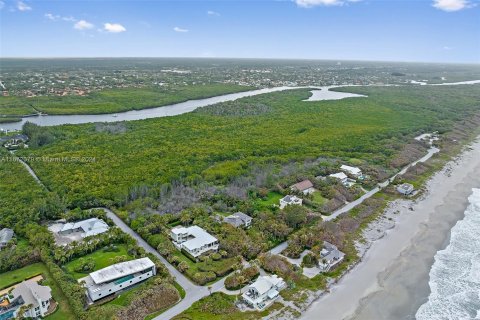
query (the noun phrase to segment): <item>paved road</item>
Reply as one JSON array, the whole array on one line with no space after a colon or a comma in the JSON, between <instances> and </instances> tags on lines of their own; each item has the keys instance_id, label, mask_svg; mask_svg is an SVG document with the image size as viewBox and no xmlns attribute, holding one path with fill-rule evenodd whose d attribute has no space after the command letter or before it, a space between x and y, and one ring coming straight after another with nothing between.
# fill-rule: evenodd
<instances>
[{"instance_id":1,"label":"paved road","mask_svg":"<svg viewBox=\"0 0 480 320\"><path fill-rule=\"evenodd\" d=\"M124 232L132 236L137 241L138 245L145 249L148 252L153 254L160 259L161 262L166 266L170 273L175 279L177 283L183 287L186 293L186 297L174 306L153 319L158 320L168 320L189 308L193 303L210 294L208 287L200 286L196 285L181 273L165 259L151 246L125 223L117 215L107 208L99 208L104 210L109 218ZM224 285L225 277L211 285L211 292L223 291Z\"/></svg>"},{"instance_id":2,"label":"paved road","mask_svg":"<svg viewBox=\"0 0 480 320\"><path fill-rule=\"evenodd\" d=\"M178 284L184 288L186 295L180 302L160 315L154 318L154 320L168 320L189 308L193 303L210 294L208 287L200 286L196 285L187 278L174 267L165 259L152 247L108 208L99 208L104 210L109 218L124 232L132 236L137 242L139 246L143 247L146 251L155 255L167 268ZM426 155L416 161L411 163L396 174L356 200L335 211L332 215L324 217L325 222L335 219L340 214L347 212L363 202L388 185L399 175L403 174L407 171L409 167L413 166L420 162L424 162L431 158L436 153L440 151L439 148L431 147ZM211 292L225 291L224 286L225 277L211 285ZM28 164L19 159L37 183L46 188ZM269 251L272 254L279 254L288 246L288 242L285 241Z\"/></svg>"},{"instance_id":3,"label":"paved road","mask_svg":"<svg viewBox=\"0 0 480 320\"><path fill-rule=\"evenodd\" d=\"M14 151L10 151L10 152L12 155L14 157L26 168L28 172L34 179L38 184L47 190L48 190L46 187L38 177L30 166L20 158L15 155Z\"/></svg>"},{"instance_id":4,"label":"paved road","mask_svg":"<svg viewBox=\"0 0 480 320\"><path fill-rule=\"evenodd\" d=\"M420 162L424 162L431 158L434 154L440 151L437 147L431 147L426 155L404 167L404 168L394 175L385 181L381 183L376 187L360 197L360 198L352 202L333 212L331 215L322 217L324 221L330 221L336 218L340 215L349 211L355 207L362 203L367 199L371 197L394 181L397 176L405 174L409 168L415 165Z\"/></svg>"},{"instance_id":5,"label":"paved road","mask_svg":"<svg viewBox=\"0 0 480 320\"><path fill-rule=\"evenodd\" d=\"M415 165L420 162L424 162L431 158L432 156L441 150L435 147L431 147L428 151L426 155L404 167L397 173L388 179L383 182L378 184L378 186L363 195L358 199L345 205L332 213L331 215L322 217L324 221L330 221L335 219L340 215L349 211L365 201L367 199L371 197L394 181L397 176L405 174L409 168ZM269 253L274 254L278 254L282 252L288 245L287 240L269 251Z\"/></svg>"}]
</instances>

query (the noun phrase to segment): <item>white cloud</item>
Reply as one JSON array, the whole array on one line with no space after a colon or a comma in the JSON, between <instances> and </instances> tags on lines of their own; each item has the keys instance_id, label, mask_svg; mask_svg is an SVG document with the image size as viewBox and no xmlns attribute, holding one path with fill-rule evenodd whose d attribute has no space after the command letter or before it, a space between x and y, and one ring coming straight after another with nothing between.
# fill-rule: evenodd
<instances>
[{"instance_id":1,"label":"white cloud","mask_svg":"<svg viewBox=\"0 0 480 320\"><path fill-rule=\"evenodd\" d=\"M125 29L125 27L118 23L108 23L108 22L103 25L103 31L106 31L112 33L118 33L127 31L127 29Z\"/></svg>"},{"instance_id":2,"label":"white cloud","mask_svg":"<svg viewBox=\"0 0 480 320\"><path fill-rule=\"evenodd\" d=\"M17 4L17 9L21 11L28 11L32 10L32 7L31 7L24 2L22 1L18 1Z\"/></svg>"},{"instance_id":3,"label":"white cloud","mask_svg":"<svg viewBox=\"0 0 480 320\"><path fill-rule=\"evenodd\" d=\"M44 16L48 19L54 21L58 20L60 17L61 16L50 14L52 13L46 13Z\"/></svg>"},{"instance_id":4,"label":"white cloud","mask_svg":"<svg viewBox=\"0 0 480 320\"><path fill-rule=\"evenodd\" d=\"M104 31L106 31L112 33L118 33L125 32L126 30L126 28L120 24L116 23L105 23L104 26Z\"/></svg>"},{"instance_id":5,"label":"white cloud","mask_svg":"<svg viewBox=\"0 0 480 320\"><path fill-rule=\"evenodd\" d=\"M467 8L472 7L472 4L467 0L434 0L433 2L433 6L438 9L445 11L450 12L458 11Z\"/></svg>"},{"instance_id":6,"label":"white cloud","mask_svg":"<svg viewBox=\"0 0 480 320\"><path fill-rule=\"evenodd\" d=\"M308 8L316 6L340 6L346 4L344 3L353 2L358 2L362 0L294 0L294 1L297 5L301 7Z\"/></svg>"},{"instance_id":7,"label":"white cloud","mask_svg":"<svg viewBox=\"0 0 480 320\"><path fill-rule=\"evenodd\" d=\"M71 16L65 16L55 15L50 13L46 13L44 16L48 19L52 21L58 21L60 20L68 22L74 22L78 20Z\"/></svg>"},{"instance_id":8,"label":"white cloud","mask_svg":"<svg viewBox=\"0 0 480 320\"><path fill-rule=\"evenodd\" d=\"M74 29L81 30L86 30L94 28L94 25L91 23L84 20L80 20L74 24Z\"/></svg>"},{"instance_id":9,"label":"white cloud","mask_svg":"<svg viewBox=\"0 0 480 320\"><path fill-rule=\"evenodd\" d=\"M74 17L70 16L66 16L68 17L62 17L60 18L64 21L70 22L74 22L77 21Z\"/></svg>"},{"instance_id":10,"label":"white cloud","mask_svg":"<svg viewBox=\"0 0 480 320\"><path fill-rule=\"evenodd\" d=\"M175 27L172 29L176 32L178 32L185 33L189 31L188 29L184 29L179 27Z\"/></svg>"},{"instance_id":11,"label":"white cloud","mask_svg":"<svg viewBox=\"0 0 480 320\"><path fill-rule=\"evenodd\" d=\"M207 15L212 16L220 16L220 13L219 13L215 11L209 10L208 12L207 10Z\"/></svg>"},{"instance_id":12,"label":"white cloud","mask_svg":"<svg viewBox=\"0 0 480 320\"><path fill-rule=\"evenodd\" d=\"M444 46L443 49L444 50L452 50L453 48L448 46Z\"/></svg>"},{"instance_id":13,"label":"white cloud","mask_svg":"<svg viewBox=\"0 0 480 320\"><path fill-rule=\"evenodd\" d=\"M3 9L3 8L5 4L3 1L0 1L0 10Z\"/></svg>"}]
</instances>

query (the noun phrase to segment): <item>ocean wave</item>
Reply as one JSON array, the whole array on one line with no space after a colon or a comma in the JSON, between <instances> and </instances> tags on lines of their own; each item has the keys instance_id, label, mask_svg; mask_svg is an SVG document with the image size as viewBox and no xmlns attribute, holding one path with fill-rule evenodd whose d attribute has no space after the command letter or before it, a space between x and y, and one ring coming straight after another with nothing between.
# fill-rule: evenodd
<instances>
[{"instance_id":1,"label":"ocean wave","mask_svg":"<svg viewBox=\"0 0 480 320\"><path fill-rule=\"evenodd\" d=\"M470 204L466 210L464 219L460 221L452 228L450 243L445 249L436 253L434 263L430 271L430 279L429 284L431 292L428 301L420 307L416 314L416 320L461 320L480 319L480 189L472 189L473 193L468 199Z\"/></svg>"}]
</instances>

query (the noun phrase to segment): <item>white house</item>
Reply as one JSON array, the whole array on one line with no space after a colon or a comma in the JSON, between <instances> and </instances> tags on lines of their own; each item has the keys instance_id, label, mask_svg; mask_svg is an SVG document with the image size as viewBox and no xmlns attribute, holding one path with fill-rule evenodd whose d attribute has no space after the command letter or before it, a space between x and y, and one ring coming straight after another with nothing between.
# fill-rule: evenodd
<instances>
[{"instance_id":1,"label":"white house","mask_svg":"<svg viewBox=\"0 0 480 320\"><path fill-rule=\"evenodd\" d=\"M8 245L8 244L12 239L14 236L14 232L12 229L6 228L4 228L0 230L0 250Z\"/></svg>"},{"instance_id":2,"label":"white house","mask_svg":"<svg viewBox=\"0 0 480 320\"><path fill-rule=\"evenodd\" d=\"M193 257L196 258L206 252L211 251L217 251L219 247L218 239L214 237L207 232L203 229L197 226L192 226L187 228L183 227L176 227L172 229L170 235L173 241L173 243L179 250L183 249L184 250Z\"/></svg>"},{"instance_id":3,"label":"white house","mask_svg":"<svg viewBox=\"0 0 480 320\"><path fill-rule=\"evenodd\" d=\"M414 191L414 187L413 185L408 183L405 183L398 186L397 187L397 191L402 194L405 195L409 195Z\"/></svg>"},{"instance_id":4,"label":"white house","mask_svg":"<svg viewBox=\"0 0 480 320\"><path fill-rule=\"evenodd\" d=\"M261 276L253 283L245 287L246 291L242 294L242 298L245 303L252 308L259 310L264 309L273 303L279 296L279 292L286 287L286 283L281 278L276 275L270 276Z\"/></svg>"},{"instance_id":5,"label":"white house","mask_svg":"<svg viewBox=\"0 0 480 320\"><path fill-rule=\"evenodd\" d=\"M357 167L353 167L346 165L341 165L340 169L348 173L357 178L361 178L363 176L362 173L361 169Z\"/></svg>"},{"instance_id":6,"label":"white house","mask_svg":"<svg viewBox=\"0 0 480 320\"><path fill-rule=\"evenodd\" d=\"M287 205L302 205L303 201L302 199L297 197L297 196L292 195L288 195L281 199L280 200L280 209L284 209Z\"/></svg>"},{"instance_id":7,"label":"white house","mask_svg":"<svg viewBox=\"0 0 480 320\"><path fill-rule=\"evenodd\" d=\"M16 285L9 295L7 293L4 297L0 297L1 302L0 307L0 319L10 319L17 318L19 310L23 306L28 306L24 310L23 317L36 319L44 316L49 312L50 302L52 298L50 287L40 285L34 280L27 280Z\"/></svg>"},{"instance_id":8,"label":"white house","mask_svg":"<svg viewBox=\"0 0 480 320\"><path fill-rule=\"evenodd\" d=\"M238 212L226 217L222 220L226 223L230 224L235 227L239 227L248 228L250 227L252 222L252 218L249 216L241 212Z\"/></svg>"},{"instance_id":9,"label":"white house","mask_svg":"<svg viewBox=\"0 0 480 320\"><path fill-rule=\"evenodd\" d=\"M80 282L84 282L84 286L87 290L86 291L87 296L94 302L122 290L141 282L155 275L156 273L156 266L148 257L115 264L91 273L86 277L78 280Z\"/></svg>"},{"instance_id":10,"label":"white house","mask_svg":"<svg viewBox=\"0 0 480 320\"><path fill-rule=\"evenodd\" d=\"M345 254L339 250L336 246L330 243L325 241L322 249L320 253L320 257L318 263L319 268L324 272L327 272L331 270L336 266L343 261Z\"/></svg>"},{"instance_id":11,"label":"white house","mask_svg":"<svg viewBox=\"0 0 480 320\"><path fill-rule=\"evenodd\" d=\"M66 223L59 231L59 234L63 234L80 233L83 238L85 237L97 235L108 231L109 227L103 220L96 218L90 218L82 221Z\"/></svg>"},{"instance_id":12,"label":"white house","mask_svg":"<svg viewBox=\"0 0 480 320\"><path fill-rule=\"evenodd\" d=\"M329 177L339 180L343 185L347 185L348 183L348 177L345 173L341 172L338 173L330 174Z\"/></svg>"},{"instance_id":13,"label":"white house","mask_svg":"<svg viewBox=\"0 0 480 320\"><path fill-rule=\"evenodd\" d=\"M310 180L305 180L291 186L290 189L293 191L297 191L301 192L305 195L313 193L315 190L313 184Z\"/></svg>"}]
</instances>

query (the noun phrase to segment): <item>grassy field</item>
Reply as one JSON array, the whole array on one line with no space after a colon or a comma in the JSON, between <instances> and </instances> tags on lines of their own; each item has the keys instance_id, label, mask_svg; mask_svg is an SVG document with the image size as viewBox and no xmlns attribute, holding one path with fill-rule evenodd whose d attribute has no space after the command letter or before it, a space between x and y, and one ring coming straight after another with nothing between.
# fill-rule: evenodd
<instances>
[{"instance_id":1,"label":"grassy field","mask_svg":"<svg viewBox=\"0 0 480 320\"><path fill-rule=\"evenodd\" d=\"M28 279L41 274L46 271L45 267L43 263L37 263L30 265L23 268L12 271L7 272L2 274L0 278L0 289L2 289L23 281L23 280Z\"/></svg>"},{"instance_id":2,"label":"grassy field","mask_svg":"<svg viewBox=\"0 0 480 320\"><path fill-rule=\"evenodd\" d=\"M252 109L252 115L231 115L231 104L222 115L222 104L180 116L145 120L126 123L126 132L117 134L97 132L93 124L49 128L57 138L53 143L37 149L21 150L20 154L39 156L47 155L51 157L64 156L95 157L95 161L87 163L54 163L32 162L33 168L49 187L64 196L70 204L109 204L122 203L132 186L148 186L157 185L180 178L199 178L223 184L235 176L245 173L252 164L283 163L319 157L355 158L379 166L388 167L404 144L411 142L414 135L423 131L448 130L455 121L460 121L479 111L480 85L448 87L359 87L344 89L368 95L368 98L331 101L303 102L310 94L307 90L296 90L269 94L242 99L236 102L238 108L253 104L268 105L266 109Z\"/></svg>"},{"instance_id":3,"label":"grassy field","mask_svg":"<svg viewBox=\"0 0 480 320\"><path fill-rule=\"evenodd\" d=\"M51 315L45 318L51 320L73 320L75 317L72 312L63 293L57 285L52 279L48 271L43 263L36 263L26 267L8 272L2 274L0 278L0 288L5 288L22 281L41 274L44 278L43 285L49 286L52 290L52 295L54 299L59 305L56 311Z\"/></svg>"},{"instance_id":4,"label":"grassy field","mask_svg":"<svg viewBox=\"0 0 480 320\"><path fill-rule=\"evenodd\" d=\"M269 209L274 205L279 205L279 200L284 197L283 196L282 194L275 192L269 192L266 198L264 199L258 199L254 202L259 208L260 209Z\"/></svg>"},{"instance_id":5,"label":"grassy field","mask_svg":"<svg viewBox=\"0 0 480 320\"><path fill-rule=\"evenodd\" d=\"M113 264L112 259L118 256L127 256L130 261L133 257L128 254L127 249L125 245L117 245L118 251L110 252L104 252L102 248L90 254L86 255L81 258L86 259L92 258L95 262L95 266L94 271L104 268ZM75 279L79 279L86 276L91 272L83 273L74 271L76 267L80 264L80 259L74 259L64 265L65 270L72 275Z\"/></svg>"},{"instance_id":6,"label":"grassy field","mask_svg":"<svg viewBox=\"0 0 480 320\"><path fill-rule=\"evenodd\" d=\"M313 197L312 201L317 204L320 205L322 205L327 201L322 195L319 191L314 191L312 195Z\"/></svg>"},{"instance_id":7,"label":"grassy field","mask_svg":"<svg viewBox=\"0 0 480 320\"><path fill-rule=\"evenodd\" d=\"M197 85L166 89L162 88L121 89L107 90L92 93L86 96L65 96L33 97L29 98L25 97L0 97L0 115L7 116L15 116L32 114L38 111L49 114L93 114L112 113L133 110L137 110L182 102L193 99L201 99L219 95L244 91L253 89L250 87L226 84L210 84L208 85Z\"/></svg>"}]
</instances>

